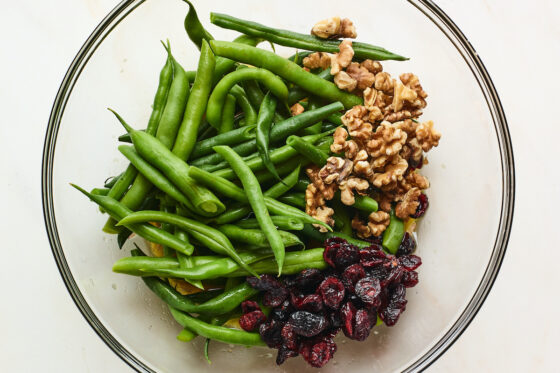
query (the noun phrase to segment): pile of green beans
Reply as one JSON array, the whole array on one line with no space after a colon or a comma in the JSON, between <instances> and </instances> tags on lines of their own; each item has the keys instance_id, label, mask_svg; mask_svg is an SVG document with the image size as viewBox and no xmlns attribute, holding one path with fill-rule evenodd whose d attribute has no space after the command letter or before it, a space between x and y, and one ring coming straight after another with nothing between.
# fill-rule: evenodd
<instances>
[{"instance_id":1,"label":"pile of green beans","mask_svg":"<svg viewBox=\"0 0 560 373\"><path fill-rule=\"evenodd\" d=\"M334 227L307 214L305 192L310 183L303 169L309 165L323 167L331 155L332 134L339 125L345 109L362 104L362 97L340 90L334 83L329 70L308 72L301 67L301 60L313 51L337 52L340 40L322 40L309 35L278 29L216 13L210 14L212 24L243 33L232 42L215 40L210 32L204 28L191 2L184 0L188 7L185 23L185 32L201 53L196 70L186 71L172 54L169 42L164 44L166 59L160 74L150 116L144 129L133 129L116 111L109 109L128 133L119 137L118 150L129 162L123 172L88 192L80 187L70 184L93 201L109 218L102 230L115 235L120 249L135 234L148 242L154 256L147 256L137 247L131 251L131 256L118 259L112 267L114 272L141 277L148 288L169 307L171 314L183 328L176 338L186 342L200 336L217 341L248 346L264 346L259 334L223 327L227 320L240 315L241 302L248 300L260 300L258 292L245 281L246 276L277 275L296 275L307 268L327 269L322 248L305 249L330 237L340 237L361 248L371 245L355 237L350 219L357 214L364 216L378 210L377 202L369 196L356 195L354 206L342 205L339 192L329 204L334 210ZM403 60L407 59L377 46L357 42L353 44L356 62L366 58ZM396 253L404 233L404 223L392 213L390 223L383 238L383 247L387 252ZM262 40L304 50L289 58L256 47ZM305 111L297 116L289 116L290 106L296 103L305 107ZM318 225L327 229L326 233L319 232Z\"/></svg>"}]
</instances>

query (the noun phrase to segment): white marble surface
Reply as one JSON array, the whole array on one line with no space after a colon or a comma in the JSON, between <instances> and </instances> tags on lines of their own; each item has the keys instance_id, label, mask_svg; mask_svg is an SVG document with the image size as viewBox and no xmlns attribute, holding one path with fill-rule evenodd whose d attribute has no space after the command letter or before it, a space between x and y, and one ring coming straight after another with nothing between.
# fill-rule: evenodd
<instances>
[{"instance_id":1,"label":"white marble surface","mask_svg":"<svg viewBox=\"0 0 560 373\"><path fill-rule=\"evenodd\" d=\"M557 268L560 256L556 217L552 214L560 202L560 178L557 170L559 157L557 142L560 135L556 109L560 79L557 71L560 60L560 4L552 0L517 1L499 0L440 0L439 4L465 33L484 61L499 91L508 119L514 146L517 177L516 211L512 236L502 269L490 296L471 325L456 343L427 371L436 372L543 372L558 371L555 354L560 346L560 326L556 319L559 304L556 287L560 281ZM0 18L1 51L0 68L2 122L0 126L1 192L3 203L0 231L3 243L3 264L0 273L3 297L0 307L0 370L10 372L44 371L49 372L125 372L131 370L106 347L85 321L67 293L53 260L43 225L40 188L41 157L44 134L53 99L67 67L85 39L107 12L117 3L113 0L58 0L43 2L35 1L3 2Z\"/></svg>"}]
</instances>

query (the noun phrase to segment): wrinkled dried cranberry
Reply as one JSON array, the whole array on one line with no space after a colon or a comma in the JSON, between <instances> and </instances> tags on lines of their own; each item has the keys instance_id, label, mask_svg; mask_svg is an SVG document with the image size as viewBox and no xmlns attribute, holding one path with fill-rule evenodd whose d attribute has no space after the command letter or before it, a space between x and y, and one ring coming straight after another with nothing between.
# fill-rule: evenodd
<instances>
[{"instance_id":1,"label":"wrinkled dried cranberry","mask_svg":"<svg viewBox=\"0 0 560 373\"><path fill-rule=\"evenodd\" d=\"M360 261L364 267L373 267L377 265L381 264L386 260L386 255L381 246L377 245L371 245L371 246L364 248L359 251Z\"/></svg>"},{"instance_id":2,"label":"wrinkled dried cranberry","mask_svg":"<svg viewBox=\"0 0 560 373\"><path fill-rule=\"evenodd\" d=\"M405 232L405 233L397 251L397 256L408 255L412 254L415 250L417 245L413 235L408 232Z\"/></svg>"},{"instance_id":3,"label":"wrinkled dried cranberry","mask_svg":"<svg viewBox=\"0 0 560 373\"><path fill-rule=\"evenodd\" d=\"M357 295L353 294L349 294L347 298L347 300L353 303L353 304L357 309L366 307L367 306ZM352 291L354 291L353 289Z\"/></svg>"},{"instance_id":4,"label":"wrinkled dried cranberry","mask_svg":"<svg viewBox=\"0 0 560 373\"><path fill-rule=\"evenodd\" d=\"M406 271L400 266L396 266L390 270L389 274L385 279L381 280L381 287L386 287L392 284L399 283L400 283L402 277Z\"/></svg>"},{"instance_id":5,"label":"wrinkled dried cranberry","mask_svg":"<svg viewBox=\"0 0 560 373\"><path fill-rule=\"evenodd\" d=\"M326 319L322 316L318 315L305 311L296 311L290 315L288 322L292 325L294 332L299 335L306 337L311 337L316 335L323 331L327 327L327 323Z\"/></svg>"},{"instance_id":6,"label":"wrinkled dried cranberry","mask_svg":"<svg viewBox=\"0 0 560 373\"><path fill-rule=\"evenodd\" d=\"M371 306L378 306L381 302L380 298L381 290L381 285L379 279L372 277L365 277L358 281L355 286L355 294L365 303Z\"/></svg>"},{"instance_id":7,"label":"wrinkled dried cranberry","mask_svg":"<svg viewBox=\"0 0 560 373\"><path fill-rule=\"evenodd\" d=\"M366 276L365 270L362 265L357 263L350 266L345 269L341 275L341 279L347 290L353 290L355 285L357 281Z\"/></svg>"},{"instance_id":8,"label":"wrinkled dried cranberry","mask_svg":"<svg viewBox=\"0 0 560 373\"><path fill-rule=\"evenodd\" d=\"M270 307L276 307L280 305L288 298L289 294L288 290L284 287L279 287L270 290L266 292L263 297L263 305Z\"/></svg>"},{"instance_id":9,"label":"wrinkled dried cranberry","mask_svg":"<svg viewBox=\"0 0 560 373\"><path fill-rule=\"evenodd\" d=\"M387 278L390 272L389 270L381 265L376 265L378 266L371 267L366 269L368 276L376 278L380 280Z\"/></svg>"},{"instance_id":10,"label":"wrinkled dried cranberry","mask_svg":"<svg viewBox=\"0 0 560 373\"><path fill-rule=\"evenodd\" d=\"M260 310L256 310L246 313L239 318L239 323L242 328L243 329L250 332L254 330L263 323L266 319L265 314Z\"/></svg>"},{"instance_id":11,"label":"wrinkled dried cranberry","mask_svg":"<svg viewBox=\"0 0 560 373\"><path fill-rule=\"evenodd\" d=\"M285 300L280 306L276 307L273 308L270 313L270 318L271 318L277 321L287 321L287 320L291 313L293 309L291 305L289 300Z\"/></svg>"},{"instance_id":12,"label":"wrinkled dried cranberry","mask_svg":"<svg viewBox=\"0 0 560 373\"><path fill-rule=\"evenodd\" d=\"M325 246L329 246L337 244L347 244L347 242L345 239L338 237L331 237L326 240L325 241Z\"/></svg>"},{"instance_id":13,"label":"wrinkled dried cranberry","mask_svg":"<svg viewBox=\"0 0 560 373\"><path fill-rule=\"evenodd\" d=\"M282 288L285 286L281 282L271 275L264 274L266 275L261 275L260 279L256 277L247 277L247 281L250 286L257 290L262 291L266 291L273 290L278 288Z\"/></svg>"},{"instance_id":14,"label":"wrinkled dried cranberry","mask_svg":"<svg viewBox=\"0 0 560 373\"><path fill-rule=\"evenodd\" d=\"M403 275L401 282L405 287L409 288L413 287L418 284L419 280L418 279L418 273L415 271L406 271Z\"/></svg>"},{"instance_id":15,"label":"wrinkled dried cranberry","mask_svg":"<svg viewBox=\"0 0 560 373\"><path fill-rule=\"evenodd\" d=\"M291 299L292 303L297 310L302 310L316 313L323 310L323 300L320 294L309 294L301 297L296 297L292 296Z\"/></svg>"},{"instance_id":16,"label":"wrinkled dried cranberry","mask_svg":"<svg viewBox=\"0 0 560 373\"><path fill-rule=\"evenodd\" d=\"M340 246L340 244L333 244L331 245L326 245L323 254L324 261L330 266L333 267L335 266L334 260L335 261L336 254Z\"/></svg>"},{"instance_id":17,"label":"wrinkled dried cranberry","mask_svg":"<svg viewBox=\"0 0 560 373\"><path fill-rule=\"evenodd\" d=\"M284 324L278 321L274 320L268 320L268 321L260 325L259 329L259 333L262 340L269 346L267 347L276 348L281 345L282 341L281 331Z\"/></svg>"},{"instance_id":18,"label":"wrinkled dried cranberry","mask_svg":"<svg viewBox=\"0 0 560 373\"><path fill-rule=\"evenodd\" d=\"M330 326L330 333L333 333L333 337L336 335L342 326L342 320L339 312L329 312L328 311L327 316Z\"/></svg>"},{"instance_id":19,"label":"wrinkled dried cranberry","mask_svg":"<svg viewBox=\"0 0 560 373\"><path fill-rule=\"evenodd\" d=\"M369 312L365 309L361 309L356 312L355 317L355 322L353 334L353 339L360 341L364 341L369 335L371 327L372 327Z\"/></svg>"},{"instance_id":20,"label":"wrinkled dried cranberry","mask_svg":"<svg viewBox=\"0 0 560 373\"><path fill-rule=\"evenodd\" d=\"M395 325L403 311L405 310L407 301L406 302L405 295L406 291L404 285L398 284L392 291L389 298L387 306L381 309L379 313L380 317L387 326L391 326Z\"/></svg>"},{"instance_id":21,"label":"wrinkled dried cranberry","mask_svg":"<svg viewBox=\"0 0 560 373\"><path fill-rule=\"evenodd\" d=\"M283 346L284 346L291 350L297 351L298 347L297 334L294 332L293 327L291 324L287 323L282 329L281 331L281 335L283 340Z\"/></svg>"},{"instance_id":22,"label":"wrinkled dried cranberry","mask_svg":"<svg viewBox=\"0 0 560 373\"><path fill-rule=\"evenodd\" d=\"M359 257L359 251L357 247L349 244L344 245L340 245L342 246L337 250L334 261L335 266L338 270L342 270L350 265L358 262L360 258Z\"/></svg>"},{"instance_id":23,"label":"wrinkled dried cranberry","mask_svg":"<svg viewBox=\"0 0 560 373\"><path fill-rule=\"evenodd\" d=\"M321 282L324 278L323 273L318 269L312 268L314 269L307 269L298 274L295 280L295 285L300 291L307 292L314 292L317 287Z\"/></svg>"},{"instance_id":24,"label":"wrinkled dried cranberry","mask_svg":"<svg viewBox=\"0 0 560 373\"><path fill-rule=\"evenodd\" d=\"M421 258L415 255L406 255L408 256L403 256L398 258L399 264L403 266L406 270L411 271L417 269L422 263Z\"/></svg>"},{"instance_id":25,"label":"wrinkled dried cranberry","mask_svg":"<svg viewBox=\"0 0 560 373\"><path fill-rule=\"evenodd\" d=\"M338 309L345 295L345 290L344 286L341 281L334 277L328 277L320 284L318 290L321 295L324 304L328 307L332 309Z\"/></svg>"},{"instance_id":26,"label":"wrinkled dried cranberry","mask_svg":"<svg viewBox=\"0 0 560 373\"><path fill-rule=\"evenodd\" d=\"M280 346L277 353L276 362L277 366L282 364L289 358L298 356L298 352L296 351L291 350L284 346Z\"/></svg>"},{"instance_id":27,"label":"wrinkled dried cranberry","mask_svg":"<svg viewBox=\"0 0 560 373\"><path fill-rule=\"evenodd\" d=\"M419 204L415 212L411 217L414 218L418 218L422 217L425 213L429 205L429 203L427 195L423 193L422 192L418 198Z\"/></svg>"},{"instance_id":28,"label":"wrinkled dried cranberry","mask_svg":"<svg viewBox=\"0 0 560 373\"><path fill-rule=\"evenodd\" d=\"M355 306L351 302L347 302L341 307L340 314L342 322L342 329L344 333L347 337L352 338L353 332L354 321L356 310Z\"/></svg>"},{"instance_id":29,"label":"wrinkled dried cranberry","mask_svg":"<svg viewBox=\"0 0 560 373\"><path fill-rule=\"evenodd\" d=\"M332 357L336 351L337 347L335 343L332 339L324 339L317 342L311 341L304 343L300 349L301 356L313 367L319 368L323 367Z\"/></svg>"},{"instance_id":30,"label":"wrinkled dried cranberry","mask_svg":"<svg viewBox=\"0 0 560 373\"><path fill-rule=\"evenodd\" d=\"M241 306L243 314L245 314L256 310L260 310L260 307L258 303L254 301L248 300L241 302Z\"/></svg>"}]
</instances>

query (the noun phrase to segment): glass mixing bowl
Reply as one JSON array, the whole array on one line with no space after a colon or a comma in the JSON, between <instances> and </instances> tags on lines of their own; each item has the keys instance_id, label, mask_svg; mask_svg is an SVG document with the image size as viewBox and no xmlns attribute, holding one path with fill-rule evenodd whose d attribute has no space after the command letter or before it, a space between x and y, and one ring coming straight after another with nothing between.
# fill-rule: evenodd
<instances>
[{"instance_id":1,"label":"glass mixing bowl","mask_svg":"<svg viewBox=\"0 0 560 373\"><path fill-rule=\"evenodd\" d=\"M343 14L355 21L360 41L371 42L412 58L407 62L384 62L385 69L394 75L410 71L417 74L430 97L423 118L432 119L443 136L439 146L429 153L429 162L422 172L431 180L429 211L419 226L418 254L423 258L419 285L409 291L407 309L396 326L375 328L367 342L359 343L338 338L338 352L323 372L414 371L425 369L458 338L479 310L496 277L505 252L511 226L514 201L514 169L512 151L506 120L497 93L478 55L458 28L437 6L428 1L363 0L354 2ZM176 58L189 70L196 66L198 53L182 29L186 6L179 0L122 1L100 24L85 43L68 70L56 98L49 122L45 141L42 185L45 220L54 256L68 290L85 318L112 350L137 371L193 372L228 371L316 371L299 358L291 359L279 368L274 364L275 350L229 346L221 343L211 343L212 366L205 363L202 352L202 337L187 345L175 339L180 328L171 318L162 302L149 292L138 278L112 273L111 268L115 260L129 254L127 249L118 250L115 237L100 232L106 218L91 202L67 184L71 181L87 188L99 186L108 175L118 174L127 163L117 150L117 137L124 131L105 108L116 108L131 124L147 123L158 74L166 56L159 40L169 38ZM254 20L277 27L305 31L316 21L340 13L339 3L312 1L197 1L198 14L207 26L209 11L216 11ZM209 26L216 39L231 40L236 33ZM279 54L290 55L289 49L277 47Z\"/></svg>"}]
</instances>

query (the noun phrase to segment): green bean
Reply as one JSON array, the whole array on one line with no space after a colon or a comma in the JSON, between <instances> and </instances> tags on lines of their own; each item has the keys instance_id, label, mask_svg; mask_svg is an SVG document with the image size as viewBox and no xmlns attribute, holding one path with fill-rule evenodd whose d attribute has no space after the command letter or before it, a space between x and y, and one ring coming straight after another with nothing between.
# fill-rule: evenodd
<instances>
[{"instance_id":1,"label":"green bean","mask_svg":"<svg viewBox=\"0 0 560 373\"><path fill-rule=\"evenodd\" d=\"M133 130L118 114L114 112L121 123L129 132L133 141L136 151L147 161L162 172L190 200L200 214L206 216L217 215L225 210L225 206L208 189L198 186L188 175L189 166L166 147L157 139L144 132Z\"/></svg>"},{"instance_id":2,"label":"green bean","mask_svg":"<svg viewBox=\"0 0 560 373\"><path fill-rule=\"evenodd\" d=\"M145 211L130 213L124 219L119 221L118 225L127 225L131 224L154 221L159 222L168 223L178 227L186 231L195 239L211 250L217 253L227 255L232 258L244 268L253 273L249 266L244 262L239 254L238 254L229 240L223 233L213 228L194 220L176 214L166 213L158 211Z\"/></svg>"},{"instance_id":3,"label":"green bean","mask_svg":"<svg viewBox=\"0 0 560 373\"><path fill-rule=\"evenodd\" d=\"M131 257L125 257L118 260L113 266L113 271L117 273L121 273L138 276L142 276L148 273L153 273L159 270L170 269L186 269L181 267L179 262L176 258L160 257L135 256ZM194 267L201 266L223 259L223 257L213 256L190 256Z\"/></svg>"},{"instance_id":4,"label":"green bean","mask_svg":"<svg viewBox=\"0 0 560 373\"><path fill-rule=\"evenodd\" d=\"M304 175L300 178L299 178L297 182L294 186L294 190L300 192L305 192L310 182L306 175Z\"/></svg>"},{"instance_id":5,"label":"green bean","mask_svg":"<svg viewBox=\"0 0 560 373\"><path fill-rule=\"evenodd\" d=\"M335 129L340 126L338 125L326 122L323 122L321 127L321 131L326 131L335 130Z\"/></svg>"},{"instance_id":6,"label":"green bean","mask_svg":"<svg viewBox=\"0 0 560 373\"><path fill-rule=\"evenodd\" d=\"M302 193L291 193L283 196L279 198L280 201L301 209L305 209L306 204L305 199L305 195Z\"/></svg>"},{"instance_id":7,"label":"green bean","mask_svg":"<svg viewBox=\"0 0 560 373\"><path fill-rule=\"evenodd\" d=\"M343 124L342 121L342 115L335 113L328 115L325 119L330 122L338 126L340 126Z\"/></svg>"},{"instance_id":8,"label":"green bean","mask_svg":"<svg viewBox=\"0 0 560 373\"><path fill-rule=\"evenodd\" d=\"M247 80L257 80L265 84L270 91L281 100L286 101L288 94L288 89L281 79L267 70L256 68L248 68L235 71L225 75L215 87L210 96L206 112L208 122L215 127L219 129L219 123L225 98L227 94L235 84Z\"/></svg>"},{"instance_id":9,"label":"green bean","mask_svg":"<svg viewBox=\"0 0 560 373\"><path fill-rule=\"evenodd\" d=\"M302 270L310 268L325 269L328 267L327 263L324 261L323 256L324 248L314 248L309 250L288 252L286 254L283 271L284 275L288 275L299 274ZM253 268L262 274L274 274L277 267L274 258L262 260L253 264ZM244 269L238 268L237 270L228 273L225 277L239 277L248 275Z\"/></svg>"},{"instance_id":10,"label":"green bean","mask_svg":"<svg viewBox=\"0 0 560 373\"><path fill-rule=\"evenodd\" d=\"M107 178L104 183L104 188L111 188L118 180L123 174L124 172L121 173L121 174Z\"/></svg>"},{"instance_id":11,"label":"green bean","mask_svg":"<svg viewBox=\"0 0 560 373\"><path fill-rule=\"evenodd\" d=\"M388 252L394 255L396 254L401 242L404 235L404 225L403 221L396 216L393 209L391 210L390 217L390 221L389 225L383 234L383 238L382 245Z\"/></svg>"},{"instance_id":12,"label":"green bean","mask_svg":"<svg viewBox=\"0 0 560 373\"><path fill-rule=\"evenodd\" d=\"M259 229L249 229L241 228L235 225L226 224L226 225L216 227L232 241L246 244L253 248L269 248L270 244L264 232ZM281 240L285 247L299 246L304 247L305 246L296 235L285 231L277 230ZM271 219L275 227L276 223Z\"/></svg>"},{"instance_id":13,"label":"green bean","mask_svg":"<svg viewBox=\"0 0 560 373\"><path fill-rule=\"evenodd\" d=\"M121 142L132 143L132 141L129 134L128 133L124 133L126 134L121 135L118 137L118 141Z\"/></svg>"},{"instance_id":14,"label":"green bean","mask_svg":"<svg viewBox=\"0 0 560 373\"><path fill-rule=\"evenodd\" d=\"M270 132L273 118L276 108L277 102L269 91L265 96L260 106L256 128L256 143L260 158L263 164L270 173L276 178L280 180L280 177L277 172L273 163L270 158L269 149Z\"/></svg>"},{"instance_id":15,"label":"green bean","mask_svg":"<svg viewBox=\"0 0 560 373\"><path fill-rule=\"evenodd\" d=\"M272 164L279 164L288 160L297 155L297 150L288 144L282 147L275 149L269 153L269 159ZM245 162L252 171L257 171L265 169L265 163L261 157L255 157L248 159L244 159ZM214 175L225 178L229 180L234 180L236 176L235 172L230 168L225 168L213 172ZM311 143L315 143L327 135L328 134L322 134L306 136L302 141Z\"/></svg>"},{"instance_id":16,"label":"green bean","mask_svg":"<svg viewBox=\"0 0 560 373\"><path fill-rule=\"evenodd\" d=\"M302 130L302 134L304 135L317 134L321 132L322 125L322 121L318 121L317 123ZM312 97L309 98L309 103L308 110L311 110L316 109L322 106L321 101L316 98L312 96Z\"/></svg>"},{"instance_id":17,"label":"green bean","mask_svg":"<svg viewBox=\"0 0 560 373\"><path fill-rule=\"evenodd\" d=\"M236 105L236 100L234 96L230 94L228 94L223 108L222 115L221 123L220 127L218 131L219 134L227 133L233 130L234 126L234 120Z\"/></svg>"},{"instance_id":18,"label":"green bean","mask_svg":"<svg viewBox=\"0 0 560 373\"><path fill-rule=\"evenodd\" d=\"M189 10L187 14L184 22L184 26L187 34L191 40L197 47L200 50L202 46L202 41L204 40L208 41L213 39L212 35L202 26L198 17L195 9L191 2L187 0L183 0L188 4Z\"/></svg>"},{"instance_id":19,"label":"green bean","mask_svg":"<svg viewBox=\"0 0 560 373\"><path fill-rule=\"evenodd\" d=\"M284 176L290 172L294 169L299 167L306 166L308 162L304 159L302 159L296 156L296 157L291 158L284 162L280 164L276 167L277 171L280 176ZM271 181L276 178L266 170L263 170L255 172L255 176L256 176L259 183L263 184Z\"/></svg>"},{"instance_id":20,"label":"green bean","mask_svg":"<svg viewBox=\"0 0 560 373\"><path fill-rule=\"evenodd\" d=\"M152 184L175 200L189 207L190 210L194 208L190 201L186 198L178 188L174 185L158 170L143 159L132 146L120 145L118 149L126 158L130 160L133 165L139 170L141 174L149 180Z\"/></svg>"},{"instance_id":21,"label":"green bean","mask_svg":"<svg viewBox=\"0 0 560 373\"><path fill-rule=\"evenodd\" d=\"M216 64L213 76L213 85L217 84L220 79L226 74L233 70L235 65L235 61L227 58L219 57L216 60ZM246 35L241 35L236 38L233 42L237 43L246 44L251 46L255 46L259 44L263 39L256 38Z\"/></svg>"},{"instance_id":22,"label":"green bean","mask_svg":"<svg viewBox=\"0 0 560 373\"><path fill-rule=\"evenodd\" d=\"M237 103L241 108L244 114L245 123L239 125L242 127L255 125L257 120L257 113L251 104L246 94L246 93L242 87L236 84L231 88L229 93L235 97Z\"/></svg>"},{"instance_id":23,"label":"green bean","mask_svg":"<svg viewBox=\"0 0 560 373\"><path fill-rule=\"evenodd\" d=\"M174 227L167 223L163 223L159 226L163 231L174 234ZM169 212L174 211L174 206L166 205L164 202L160 201L160 211L165 212ZM162 246L163 256L166 257L172 256L171 253L172 255L170 248L166 246ZM185 242L191 243L187 239ZM180 239L182 238L177 237Z\"/></svg>"},{"instance_id":24,"label":"green bean","mask_svg":"<svg viewBox=\"0 0 560 373\"><path fill-rule=\"evenodd\" d=\"M216 55L229 58L261 68L276 74L285 79L300 86L307 91L312 92L316 95L332 102L339 101L343 104L346 109L363 103L362 98L340 90L334 83L322 79L311 73L304 70L296 64L279 56L274 53L253 47L229 42L219 41L214 40L209 43Z\"/></svg>"},{"instance_id":25,"label":"green bean","mask_svg":"<svg viewBox=\"0 0 560 373\"><path fill-rule=\"evenodd\" d=\"M171 314L179 324L197 334L212 340L216 340L225 343L235 344L249 346L265 346L265 344L258 333L251 333L243 331L209 324L187 315L170 307Z\"/></svg>"},{"instance_id":26,"label":"green bean","mask_svg":"<svg viewBox=\"0 0 560 373\"><path fill-rule=\"evenodd\" d=\"M146 130L150 134L155 135L159 126L160 121L167 103L170 90L174 76L174 69L175 71L173 56L171 55L171 51L168 43L167 48L168 56L165 64L160 73L158 86L153 103L153 108Z\"/></svg>"},{"instance_id":27,"label":"green bean","mask_svg":"<svg viewBox=\"0 0 560 373\"><path fill-rule=\"evenodd\" d=\"M167 148L171 148L174 144L189 95L190 83L187 78L184 70L180 64L175 60L171 54L170 47L166 46L173 63L174 71L174 76L169 91L166 104L160 119L157 129L156 136Z\"/></svg>"},{"instance_id":28,"label":"green bean","mask_svg":"<svg viewBox=\"0 0 560 373\"><path fill-rule=\"evenodd\" d=\"M286 141L287 145L288 145L295 149L295 150L313 163L320 167L324 166L327 162L328 156L327 154L319 150L311 144L300 137L295 135L291 135Z\"/></svg>"},{"instance_id":29,"label":"green bean","mask_svg":"<svg viewBox=\"0 0 560 373\"><path fill-rule=\"evenodd\" d=\"M106 196L108 193L110 189L106 188L94 188L89 192L94 195L99 195Z\"/></svg>"},{"instance_id":30,"label":"green bean","mask_svg":"<svg viewBox=\"0 0 560 373\"><path fill-rule=\"evenodd\" d=\"M377 201L372 198L368 196L364 196L356 195L355 198L355 203L351 206L354 208L358 210L363 211L368 213L375 212L378 210L378 205ZM340 192L338 192L334 195L336 200L340 200Z\"/></svg>"},{"instance_id":31,"label":"green bean","mask_svg":"<svg viewBox=\"0 0 560 373\"><path fill-rule=\"evenodd\" d=\"M351 236L353 232L352 231L351 220L349 216L345 205L339 200L333 200L332 204L333 204L335 224L335 228L337 223L341 225L341 228L336 228L342 233Z\"/></svg>"},{"instance_id":32,"label":"green bean","mask_svg":"<svg viewBox=\"0 0 560 373\"><path fill-rule=\"evenodd\" d=\"M289 90L288 101L288 105L292 105L314 93L315 92L309 92L298 86L296 86ZM333 81L334 76L330 74L330 69L325 69L318 73L316 76L329 81Z\"/></svg>"},{"instance_id":33,"label":"green bean","mask_svg":"<svg viewBox=\"0 0 560 373\"><path fill-rule=\"evenodd\" d=\"M203 280L216 279L226 277L230 273L239 270L241 267L247 273L253 276L257 276L253 270L248 271L231 258L225 257L202 265L187 269L176 268L174 269L154 269L134 268L132 273L122 272L118 273L132 274L136 272L141 272L140 276L146 276L151 277L155 276L185 278ZM244 252L239 254L242 260L248 264L254 263L265 259L273 255L266 252ZM113 270L117 272L114 266Z\"/></svg>"},{"instance_id":34,"label":"green bean","mask_svg":"<svg viewBox=\"0 0 560 373\"><path fill-rule=\"evenodd\" d=\"M131 163L124 172L110 189L107 195L110 197L118 200L118 199L122 198L136 177L137 173L137 170Z\"/></svg>"},{"instance_id":35,"label":"green bean","mask_svg":"<svg viewBox=\"0 0 560 373\"><path fill-rule=\"evenodd\" d=\"M244 89L249 100L249 101L254 108L259 108L264 98L264 93L257 82L248 80L241 83Z\"/></svg>"},{"instance_id":36,"label":"green bean","mask_svg":"<svg viewBox=\"0 0 560 373\"><path fill-rule=\"evenodd\" d=\"M249 140L255 137L255 126L247 126L238 128L223 134L219 134L215 136L196 143L192 153L192 157L197 157L208 154L213 152L213 147L219 145L235 145L242 142Z\"/></svg>"},{"instance_id":37,"label":"green bean","mask_svg":"<svg viewBox=\"0 0 560 373\"><path fill-rule=\"evenodd\" d=\"M189 342L191 341L198 336L197 334L191 331L187 328L183 328L181 332L177 335L176 339L182 342Z\"/></svg>"},{"instance_id":38,"label":"green bean","mask_svg":"<svg viewBox=\"0 0 560 373\"><path fill-rule=\"evenodd\" d=\"M214 13L210 13L210 21L220 27L234 30L245 34L264 39L279 45L307 50L335 53L339 52L339 45L342 40L324 40L311 35L303 34L286 30L272 28L258 23L240 19L224 14ZM396 60L401 61L409 59L388 51L383 48L365 43L353 42L352 46L354 50L355 57L361 59L386 60Z\"/></svg>"},{"instance_id":39,"label":"green bean","mask_svg":"<svg viewBox=\"0 0 560 373\"><path fill-rule=\"evenodd\" d=\"M291 189L298 179L300 170L299 165L287 176L280 182L276 184L262 194L266 197L275 198L279 197ZM218 217L214 218L214 222L218 224L225 224L233 222L247 216L251 211L250 207L246 206L246 204L241 204L239 205L233 205Z\"/></svg>"},{"instance_id":40,"label":"green bean","mask_svg":"<svg viewBox=\"0 0 560 373\"><path fill-rule=\"evenodd\" d=\"M191 255L193 251L194 247L187 242L179 240L175 236L148 224L126 224L125 227L142 237L151 242L157 243L168 246L187 255ZM114 199L106 196L93 195L76 185L72 184L71 185L87 196L91 200L104 208L113 219L121 220L133 212L128 208Z\"/></svg>"},{"instance_id":41,"label":"green bean","mask_svg":"<svg viewBox=\"0 0 560 373\"><path fill-rule=\"evenodd\" d=\"M317 109L308 111L275 124L270 131L270 143L280 141L306 127L311 125L333 113L343 109L342 103L336 102ZM235 146L233 150L241 156L250 154L257 150L256 140L251 140ZM192 161L191 164L195 166L199 166L207 164L215 164L223 160L223 157L216 153Z\"/></svg>"},{"instance_id":42,"label":"green bean","mask_svg":"<svg viewBox=\"0 0 560 373\"><path fill-rule=\"evenodd\" d=\"M263 232L267 239L278 265L278 275L281 275L285 254L285 247L280 234L274 225L270 217L259 182L249 167L243 161L240 156L227 146L218 146L213 148L217 153L221 154L235 172L242 184L247 198Z\"/></svg>"},{"instance_id":43,"label":"green bean","mask_svg":"<svg viewBox=\"0 0 560 373\"><path fill-rule=\"evenodd\" d=\"M296 51L296 53L287 59L301 66L304 58L315 52L309 51Z\"/></svg>"},{"instance_id":44,"label":"green bean","mask_svg":"<svg viewBox=\"0 0 560 373\"><path fill-rule=\"evenodd\" d=\"M215 66L215 58L206 41L203 40L196 77L192 89L190 97L188 100L182 122L178 131L172 151L177 157L183 160L188 160L196 141L199 126L205 113L209 95L212 88L212 76Z\"/></svg>"},{"instance_id":45,"label":"green bean","mask_svg":"<svg viewBox=\"0 0 560 373\"><path fill-rule=\"evenodd\" d=\"M168 305L176 309L186 312L204 314L209 316L225 314L235 309L244 301L259 293L258 290L253 289L246 282L240 285L219 295L212 299L200 304L195 303L179 293L167 283L162 281L155 277L143 277L142 279L153 292Z\"/></svg>"},{"instance_id":46,"label":"green bean","mask_svg":"<svg viewBox=\"0 0 560 373\"><path fill-rule=\"evenodd\" d=\"M293 231L302 230L304 225L302 221L296 218L289 217L283 216L271 216L272 221L279 229L286 230L291 230ZM257 219L252 218L251 219L247 219L236 222L235 225L240 228L247 229L255 229L259 227Z\"/></svg>"},{"instance_id":47,"label":"green bean","mask_svg":"<svg viewBox=\"0 0 560 373\"><path fill-rule=\"evenodd\" d=\"M191 256L187 256L181 253L177 253L177 259L179 263L179 268L191 268L194 266L194 262ZM189 242L188 236L186 232L175 226L175 236L180 239L184 241ZM204 290L204 286L200 280L193 280L185 279L185 281L198 288ZM176 208L176 213L183 216L181 213L183 209L179 208Z\"/></svg>"}]
</instances>

